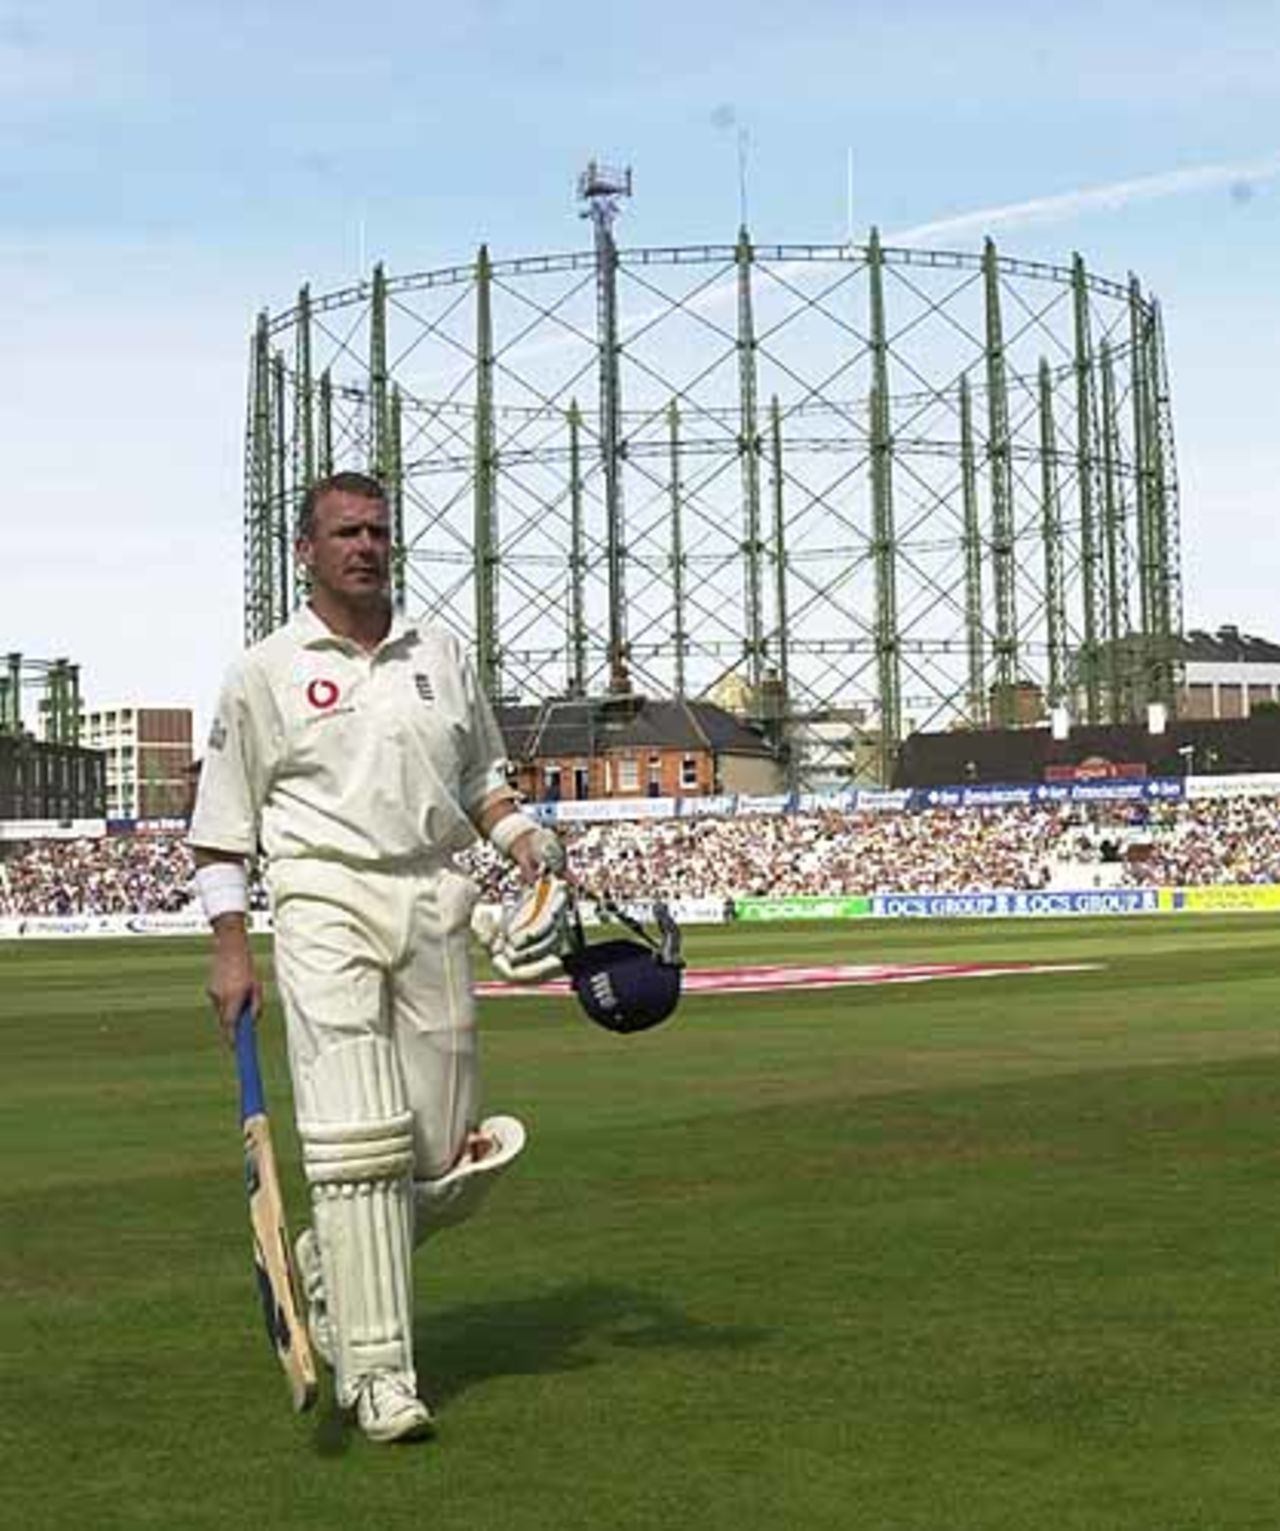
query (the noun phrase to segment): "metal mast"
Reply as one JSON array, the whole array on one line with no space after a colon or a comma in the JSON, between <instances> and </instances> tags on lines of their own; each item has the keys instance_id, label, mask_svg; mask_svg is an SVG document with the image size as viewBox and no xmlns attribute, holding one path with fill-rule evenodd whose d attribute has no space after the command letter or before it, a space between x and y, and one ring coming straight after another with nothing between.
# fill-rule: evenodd
<instances>
[{"instance_id":1,"label":"metal mast","mask_svg":"<svg viewBox=\"0 0 1280 1531\"><path fill-rule=\"evenodd\" d=\"M304 284L298 294L295 343L295 357L293 469L295 498L299 500L316 476L314 421L314 383L312 373L312 317L309 285Z\"/></svg>"},{"instance_id":2,"label":"metal mast","mask_svg":"<svg viewBox=\"0 0 1280 1531\"><path fill-rule=\"evenodd\" d=\"M1016 595L1016 568L1012 465L1005 359L1000 299L1000 277L995 244L990 238L984 242L983 267L985 297L986 355L988 394L988 451L991 492L991 538L996 624L994 644L995 678L994 722L1001 727L1015 724L1015 688L1018 678Z\"/></svg>"},{"instance_id":3,"label":"metal mast","mask_svg":"<svg viewBox=\"0 0 1280 1531\"><path fill-rule=\"evenodd\" d=\"M1178 677L1174 646L1182 631L1182 592L1180 546L1180 510L1171 403L1162 315L1158 301L1150 300L1150 370L1153 420L1151 434L1155 460L1157 495L1156 531L1161 567L1158 609L1161 655L1160 678L1161 696L1172 714L1176 709Z\"/></svg>"},{"instance_id":4,"label":"metal mast","mask_svg":"<svg viewBox=\"0 0 1280 1531\"><path fill-rule=\"evenodd\" d=\"M1076 398L1076 469L1080 532L1080 571L1083 618L1083 639L1079 680L1083 683L1086 722L1093 725L1100 721L1100 689L1098 609L1100 563L1094 504L1095 470L1093 439L1093 369L1086 274L1083 259L1076 253L1072 265Z\"/></svg>"},{"instance_id":5,"label":"metal mast","mask_svg":"<svg viewBox=\"0 0 1280 1531\"><path fill-rule=\"evenodd\" d=\"M392 538L393 550L391 570L393 600L397 610L403 611L405 603L405 568L406 562L404 512L403 437L403 401L400 388L397 384L391 391L388 446L390 455L388 471L384 482L387 489L392 520Z\"/></svg>"},{"instance_id":6,"label":"metal mast","mask_svg":"<svg viewBox=\"0 0 1280 1531\"><path fill-rule=\"evenodd\" d=\"M1061 518L1057 466L1058 453L1053 408L1053 387L1048 358L1042 358L1039 370L1039 396L1042 511L1042 536L1045 573L1044 600L1048 658L1047 701L1052 708L1062 701L1065 690L1066 655L1066 620L1064 599Z\"/></svg>"},{"instance_id":7,"label":"metal mast","mask_svg":"<svg viewBox=\"0 0 1280 1531\"><path fill-rule=\"evenodd\" d=\"M370 308L368 392L371 415L368 448L369 471L386 487L390 461L389 380L387 350L387 285L383 266L381 261L374 266Z\"/></svg>"},{"instance_id":8,"label":"metal mast","mask_svg":"<svg viewBox=\"0 0 1280 1531\"><path fill-rule=\"evenodd\" d=\"M988 713L985 676L985 650L982 599L982 544L972 417L971 392L967 374L961 375L959 388L963 546L965 577L965 615L968 663L968 710L970 727L985 728Z\"/></svg>"},{"instance_id":9,"label":"metal mast","mask_svg":"<svg viewBox=\"0 0 1280 1531\"><path fill-rule=\"evenodd\" d=\"M333 432L333 396L332 373L327 367L320 376L318 394L319 416L318 423L318 476L330 476L334 471Z\"/></svg>"},{"instance_id":10,"label":"metal mast","mask_svg":"<svg viewBox=\"0 0 1280 1531\"><path fill-rule=\"evenodd\" d=\"M739 422L738 451L741 465L744 525L742 544L744 584L744 654L754 716L763 716L761 691L764 651L761 576L763 545L760 534L760 459L762 444L757 423L757 369L751 285L752 246L745 225L739 231L736 249L738 316L737 346L739 369Z\"/></svg>"},{"instance_id":11,"label":"metal mast","mask_svg":"<svg viewBox=\"0 0 1280 1531\"><path fill-rule=\"evenodd\" d=\"M587 690L587 634L584 603L585 554L583 519L583 490L581 466L581 411L575 397L570 402L567 419L569 435L569 491L571 526L569 569L570 591L570 646L569 695L584 698Z\"/></svg>"},{"instance_id":12,"label":"metal mast","mask_svg":"<svg viewBox=\"0 0 1280 1531\"><path fill-rule=\"evenodd\" d=\"M1152 392L1146 311L1137 277L1131 276L1129 286L1131 397L1134 442L1133 467L1135 484L1141 638L1140 702L1144 704L1161 698L1159 619L1161 568L1158 527L1158 493L1152 437L1154 420L1151 399Z\"/></svg>"},{"instance_id":13,"label":"metal mast","mask_svg":"<svg viewBox=\"0 0 1280 1531\"><path fill-rule=\"evenodd\" d=\"M578 198L586 204L583 214L593 225L597 295L597 341L599 384L599 435L605 502L607 577L609 606L608 664L610 693L625 694L631 690L627 635L625 565L626 557L622 470L625 445L622 434L617 297L617 250L612 231L624 198L632 194L631 169L613 170L591 161L578 180Z\"/></svg>"},{"instance_id":14,"label":"metal mast","mask_svg":"<svg viewBox=\"0 0 1280 1531\"><path fill-rule=\"evenodd\" d=\"M272 628L288 621L291 611L291 534L286 475L286 369L284 355L277 350L271 360L272 472L271 507L275 561L274 593L276 601Z\"/></svg>"},{"instance_id":15,"label":"metal mast","mask_svg":"<svg viewBox=\"0 0 1280 1531\"><path fill-rule=\"evenodd\" d=\"M879 756L881 781L889 783L901 738L901 707L896 572L897 553L893 499L893 451L882 268L883 257L877 228L871 230L867 256L870 291L870 346L872 373L870 400L871 455L870 459L873 518L872 554L874 562L876 601L875 635L880 703L880 737Z\"/></svg>"},{"instance_id":16,"label":"metal mast","mask_svg":"<svg viewBox=\"0 0 1280 1531\"><path fill-rule=\"evenodd\" d=\"M776 394L771 399L770 413L773 514L773 546L777 668L785 708L790 709L792 692L791 687L788 623L787 562L781 403Z\"/></svg>"},{"instance_id":17,"label":"metal mast","mask_svg":"<svg viewBox=\"0 0 1280 1531\"><path fill-rule=\"evenodd\" d=\"M490 698L497 700L500 689L496 564L497 560L496 472L494 418L494 355L491 298L491 268L487 245L480 245L476 265L476 339L473 550L475 591L475 641L477 668L482 687Z\"/></svg>"},{"instance_id":18,"label":"metal mast","mask_svg":"<svg viewBox=\"0 0 1280 1531\"><path fill-rule=\"evenodd\" d=\"M677 697L683 699L687 693L685 667L687 648L685 597L685 556L683 535L680 424L678 402L673 398L668 405L671 516L670 557L672 600L674 619L674 690Z\"/></svg>"},{"instance_id":19,"label":"metal mast","mask_svg":"<svg viewBox=\"0 0 1280 1531\"><path fill-rule=\"evenodd\" d=\"M272 392L268 313L260 312L251 343L250 379L246 444L247 463L244 526L244 639L246 646L266 637L273 627L274 604L273 549L271 505L272 491Z\"/></svg>"},{"instance_id":20,"label":"metal mast","mask_svg":"<svg viewBox=\"0 0 1280 1531\"><path fill-rule=\"evenodd\" d=\"M296 529L296 518L303 497L316 477L315 414L315 391L312 356L312 311L309 285L304 284L299 291L296 315L293 421L292 495L289 512L291 538ZM291 598L295 607L304 597L304 580L302 567L293 559Z\"/></svg>"},{"instance_id":21,"label":"metal mast","mask_svg":"<svg viewBox=\"0 0 1280 1531\"><path fill-rule=\"evenodd\" d=\"M1129 720L1134 715L1130 649L1132 641L1128 600L1129 565L1124 530L1124 506L1119 479L1120 452L1116 408L1113 355L1109 343L1104 339L1100 348L1102 454L1101 458L1107 618L1109 714L1111 721Z\"/></svg>"},{"instance_id":22,"label":"metal mast","mask_svg":"<svg viewBox=\"0 0 1280 1531\"><path fill-rule=\"evenodd\" d=\"M22 653L10 651L6 656L7 675L0 678L0 734L15 735L22 733L21 687L22 683Z\"/></svg>"}]
</instances>

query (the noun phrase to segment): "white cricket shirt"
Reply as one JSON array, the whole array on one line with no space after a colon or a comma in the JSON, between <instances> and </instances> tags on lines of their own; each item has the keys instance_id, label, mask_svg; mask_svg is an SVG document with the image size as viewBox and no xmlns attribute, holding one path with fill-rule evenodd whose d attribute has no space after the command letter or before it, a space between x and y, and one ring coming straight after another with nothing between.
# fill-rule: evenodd
<instances>
[{"instance_id":1,"label":"white cricket shirt","mask_svg":"<svg viewBox=\"0 0 1280 1531\"><path fill-rule=\"evenodd\" d=\"M477 838L470 817L493 792L507 787L503 742L488 702L458 640L447 631L394 618L387 636L372 653L333 632L305 605L288 624L241 655L228 672L204 757L189 838L194 846L252 856L261 844L273 866L294 859L319 859L369 867L408 863L459 849Z\"/></svg>"}]
</instances>

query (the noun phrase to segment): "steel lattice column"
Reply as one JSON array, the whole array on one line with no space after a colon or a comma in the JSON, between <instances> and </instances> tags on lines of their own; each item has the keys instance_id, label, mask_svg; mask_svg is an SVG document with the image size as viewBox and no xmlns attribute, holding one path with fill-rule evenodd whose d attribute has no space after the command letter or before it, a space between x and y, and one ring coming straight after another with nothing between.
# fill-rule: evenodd
<instances>
[{"instance_id":1,"label":"steel lattice column","mask_svg":"<svg viewBox=\"0 0 1280 1531\"><path fill-rule=\"evenodd\" d=\"M965 618L968 665L968 709L970 726L977 728L985 727L988 712L985 672L985 634L982 595L982 543L972 416L971 391L967 375L961 374L959 389L961 456L961 484L963 527L963 553L965 577Z\"/></svg>"},{"instance_id":2,"label":"steel lattice column","mask_svg":"<svg viewBox=\"0 0 1280 1531\"><path fill-rule=\"evenodd\" d=\"M247 429L244 530L244 640L247 646L267 636L274 626L276 607L273 573L272 482L272 375L268 314L264 311L260 313L251 343L250 381Z\"/></svg>"},{"instance_id":3,"label":"steel lattice column","mask_svg":"<svg viewBox=\"0 0 1280 1531\"><path fill-rule=\"evenodd\" d=\"M406 558L404 512L403 431L403 398L397 385L391 390L388 438L389 461L384 483L388 495L392 524L392 548L391 571L393 601L397 610L403 612L405 604L405 574Z\"/></svg>"},{"instance_id":4,"label":"steel lattice column","mask_svg":"<svg viewBox=\"0 0 1280 1531\"><path fill-rule=\"evenodd\" d=\"M1113 355L1110 345L1104 340L1100 349L1102 447L1101 466L1103 497L1103 539L1107 595L1108 683L1110 695L1109 715L1114 722L1132 719L1135 710L1130 651L1132 644L1128 598L1128 555L1124 529L1124 507L1119 474L1120 455Z\"/></svg>"},{"instance_id":5,"label":"steel lattice column","mask_svg":"<svg viewBox=\"0 0 1280 1531\"><path fill-rule=\"evenodd\" d=\"M295 500L299 500L316 477L314 417L314 382L312 372L312 323L310 289L305 283L298 293L295 327L295 356L293 446L293 473Z\"/></svg>"},{"instance_id":6,"label":"steel lattice column","mask_svg":"<svg viewBox=\"0 0 1280 1531\"><path fill-rule=\"evenodd\" d=\"M1176 642L1182 630L1182 607L1179 496L1170 394L1161 310L1158 302L1150 301L1150 364L1152 421L1151 434L1155 461L1156 499L1155 531L1161 569L1159 589L1158 629L1161 645L1160 697L1172 713L1176 710L1179 679L1175 657Z\"/></svg>"},{"instance_id":7,"label":"steel lattice column","mask_svg":"<svg viewBox=\"0 0 1280 1531\"><path fill-rule=\"evenodd\" d=\"M569 485L570 519L569 580L570 590L570 656L569 694L576 697L585 697L587 693L587 650L588 634L585 620L584 587L586 564L583 515L583 489L581 463L581 412L576 398L570 401L567 419L569 438Z\"/></svg>"},{"instance_id":8,"label":"steel lattice column","mask_svg":"<svg viewBox=\"0 0 1280 1531\"><path fill-rule=\"evenodd\" d=\"M626 611L626 545L622 469L625 451L621 415L620 346L618 334L617 276L618 255L612 232L604 218L594 219L597 293L597 339L599 386L599 438L604 487L608 597L608 650L609 690L622 695L631 690Z\"/></svg>"},{"instance_id":9,"label":"steel lattice column","mask_svg":"<svg viewBox=\"0 0 1280 1531\"><path fill-rule=\"evenodd\" d=\"M882 781L889 782L901 739L901 705L896 574L897 553L893 499L893 456L882 265L883 256L878 231L872 229L868 251L872 380L870 400L871 432L871 480L873 515L872 557L874 562L876 598L875 639L880 700L880 768Z\"/></svg>"},{"instance_id":10,"label":"steel lattice column","mask_svg":"<svg viewBox=\"0 0 1280 1531\"><path fill-rule=\"evenodd\" d=\"M777 667L785 707L790 710L791 684L788 621L786 529L784 487L782 417L779 399L773 395L770 408L771 462L771 480L773 500L773 548Z\"/></svg>"},{"instance_id":11,"label":"steel lattice column","mask_svg":"<svg viewBox=\"0 0 1280 1531\"><path fill-rule=\"evenodd\" d=\"M757 367L751 285L752 250L746 227L741 228L736 249L738 317L737 346L739 369L739 424L738 449L741 466L744 529L742 544L744 583L744 654L754 716L761 717L764 644L761 587L761 566L763 547L760 535L760 463L761 443L757 420Z\"/></svg>"},{"instance_id":12,"label":"steel lattice column","mask_svg":"<svg viewBox=\"0 0 1280 1531\"><path fill-rule=\"evenodd\" d=\"M1042 540L1045 569L1045 616L1048 656L1047 700L1052 707L1062 702L1065 689L1066 659L1066 619L1063 586L1063 560L1061 514L1057 468L1058 451L1053 408L1053 384L1048 360L1042 358L1039 373L1039 400L1042 507Z\"/></svg>"},{"instance_id":13,"label":"steel lattice column","mask_svg":"<svg viewBox=\"0 0 1280 1531\"><path fill-rule=\"evenodd\" d=\"M680 425L678 402L673 398L667 407L670 457L670 513L671 517L670 562L674 627L673 635L674 647L675 695L681 699L686 695L686 676L685 671L688 637L686 627L685 592L685 560L683 524Z\"/></svg>"},{"instance_id":14,"label":"steel lattice column","mask_svg":"<svg viewBox=\"0 0 1280 1531\"><path fill-rule=\"evenodd\" d=\"M988 456L991 498L991 538L996 624L994 642L995 698L994 721L1001 726L1011 726L1015 720L1015 688L1019 678L1016 594L1016 554L1012 465L1006 371L1000 296L1000 276L995 244L989 238L984 245L983 266L985 297L986 357L988 399Z\"/></svg>"},{"instance_id":15,"label":"steel lattice column","mask_svg":"<svg viewBox=\"0 0 1280 1531\"><path fill-rule=\"evenodd\" d=\"M1133 419L1138 569L1142 638L1140 706L1160 699L1162 658L1159 631L1161 565L1158 530L1158 487L1152 438L1154 420L1147 313L1136 276L1131 278L1129 287L1131 394Z\"/></svg>"},{"instance_id":16,"label":"steel lattice column","mask_svg":"<svg viewBox=\"0 0 1280 1531\"><path fill-rule=\"evenodd\" d=\"M273 627L287 623L292 610L290 509L286 473L287 448L285 423L287 415L285 358L281 352L275 352L271 363L272 463L271 512L274 548L274 588L276 600Z\"/></svg>"},{"instance_id":17,"label":"steel lattice column","mask_svg":"<svg viewBox=\"0 0 1280 1531\"><path fill-rule=\"evenodd\" d=\"M1083 259L1078 253L1073 257L1072 273L1076 398L1076 469L1079 516L1081 594L1083 613L1083 639L1080 652L1080 665L1085 701L1085 720L1092 725L1100 721L1099 634L1098 630L1099 556L1094 499L1096 469L1092 438L1093 404L1091 338L1086 277Z\"/></svg>"},{"instance_id":18,"label":"steel lattice column","mask_svg":"<svg viewBox=\"0 0 1280 1531\"><path fill-rule=\"evenodd\" d=\"M480 246L476 266L476 363L474 485L474 525L475 641L477 668L482 687L496 701L500 693L500 664L497 597L497 557L498 541L494 429L494 356L491 297L491 267L487 246Z\"/></svg>"},{"instance_id":19,"label":"steel lattice column","mask_svg":"<svg viewBox=\"0 0 1280 1531\"><path fill-rule=\"evenodd\" d=\"M319 382L317 434L318 440L318 476L329 477L334 471L333 432L333 389L331 372L327 367L321 375Z\"/></svg>"}]
</instances>

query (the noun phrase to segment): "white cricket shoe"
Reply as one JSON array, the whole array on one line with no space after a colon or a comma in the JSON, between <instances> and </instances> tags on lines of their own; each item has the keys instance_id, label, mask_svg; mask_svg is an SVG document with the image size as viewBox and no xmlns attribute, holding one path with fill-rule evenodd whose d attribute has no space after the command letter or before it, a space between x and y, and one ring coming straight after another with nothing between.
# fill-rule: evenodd
<instances>
[{"instance_id":1,"label":"white cricket shoe","mask_svg":"<svg viewBox=\"0 0 1280 1531\"><path fill-rule=\"evenodd\" d=\"M405 1377L391 1373L378 1373L364 1380L357 1401L357 1418L362 1431L372 1442L385 1443L420 1439L432 1433L435 1421L431 1411L417 1395Z\"/></svg>"},{"instance_id":2,"label":"white cricket shoe","mask_svg":"<svg viewBox=\"0 0 1280 1531\"><path fill-rule=\"evenodd\" d=\"M335 1365L336 1344L332 1321L329 1313L319 1246L313 1228L307 1227L299 1234L295 1244L295 1261L304 1299L307 1309L307 1325L313 1348L331 1370Z\"/></svg>"}]
</instances>

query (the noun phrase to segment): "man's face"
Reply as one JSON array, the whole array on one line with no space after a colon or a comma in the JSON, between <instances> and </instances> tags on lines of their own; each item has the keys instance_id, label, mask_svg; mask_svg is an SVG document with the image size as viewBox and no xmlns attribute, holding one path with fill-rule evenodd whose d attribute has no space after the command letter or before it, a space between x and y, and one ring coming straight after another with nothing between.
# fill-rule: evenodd
<instances>
[{"instance_id":1,"label":"man's face","mask_svg":"<svg viewBox=\"0 0 1280 1531\"><path fill-rule=\"evenodd\" d=\"M346 605L375 604L385 599L388 587L390 560L390 525L388 508L383 502L346 491L331 490L322 495L314 509L312 536L297 539L297 557L310 574L313 591L329 594Z\"/></svg>"}]
</instances>

